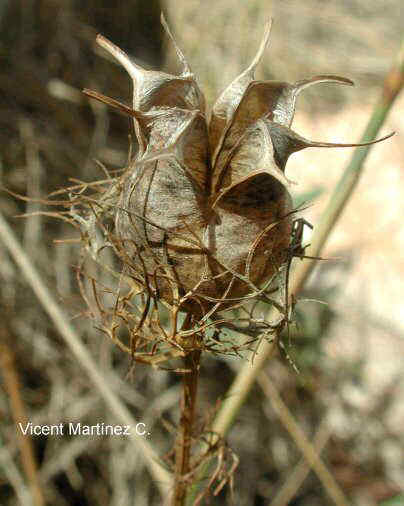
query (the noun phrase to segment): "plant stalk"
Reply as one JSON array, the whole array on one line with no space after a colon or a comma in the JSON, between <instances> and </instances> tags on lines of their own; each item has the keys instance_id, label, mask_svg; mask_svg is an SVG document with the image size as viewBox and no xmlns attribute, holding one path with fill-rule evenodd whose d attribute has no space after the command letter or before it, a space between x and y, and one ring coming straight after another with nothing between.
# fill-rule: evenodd
<instances>
[{"instance_id":1,"label":"plant stalk","mask_svg":"<svg viewBox=\"0 0 404 506\"><path fill-rule=\"evenodd\" d=\"M172 506L184 506L189 485L187 478L191 470L191 452L193 437L193 432L195 416L200 360L201 353L199 350L188 353L184 359L184 365L190 372L184 374L183 379L183 390L181 402L181 411L180 424L175 447L175 475L174 490Z\"/></svg>"}]
</instances>

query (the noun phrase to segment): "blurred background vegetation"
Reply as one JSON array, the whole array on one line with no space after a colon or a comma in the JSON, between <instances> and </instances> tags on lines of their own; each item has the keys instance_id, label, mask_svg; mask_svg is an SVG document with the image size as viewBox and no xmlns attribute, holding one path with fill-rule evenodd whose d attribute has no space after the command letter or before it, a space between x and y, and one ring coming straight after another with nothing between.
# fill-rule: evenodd
<instances>
[{"instance_id":1,"label":"blurred background vegetation","mask_svg":"<svg viewBox=\"0 0 404 506\"><path fill-rule=\"evenodd\" d=\"M82 88L91 88L128 103L130 95L129 78L94 46L95 34L102 33L146 67L176 70L176 61L160 26L160 11L164 12L209 101L246 66L255 52L268 16L274 18L270 47L256 76L261 79L296 80L319 74L338 74L354 80L356 88L328 86L310 88L299 100L295 129L304 136L318 140L356 142L400 44L404 18L402 1L263 1L126 1L115 7L104 1L0 0L0 175L2 187L35 200L76 180L91 181L105 177L94 159L98 159L111 171L124 167L128 148L128 121L80 95ZM326 302L303 302L297 305L297 324L285 346L300 374L280 355L269 362L267 370L281 396L309 438L317 437L326 465L354 505L372 506L399 495L404 486L403 333L402 220L403 99L394 108L385 131L397 130L396 138L375 147L363 182L330 242L327 254L340 259L319 264L301 298ZM18 269L0 241L0 338L2 354L0 377L0 504L32 504L6 380L11 370L17 373L26 417L35 424L54 424L71 421L115 423L112 416L25 282ZM151 442L161 456L170 451L174 439L169 427L178 420L179 378L175 374L137 366L134 381L127 378L131 360L117 349L88 321L75 278L78 250L74 243L54 244L54 240L75 236L70 226L45 216L17 219L16 215L45 208L34 201L26 203L1 192L0 209L53 294L74 319L75 326L110 386L116 391L136 419L146 424ZM35 437L32 441L45 504L114 506L162 504L141 458L123 438ZM300 484L293 474L302 456L276 414L267 393L258 386L243 409L227 440L241 461L235 476L236 504L311 506L333 504L313 472ZM349 153L315 153L309 150L294 158L288 175L299 182L296 198L319 195L305 215L315 224L330 189L345 165ZM202 364L199 404L201 415L211 409L229 386L241 361L208 357ZM286 503L277 494L296 483L300 485ZM211 504L227 504L228 493L224 490Z\"/></svg>"}]
</instances>

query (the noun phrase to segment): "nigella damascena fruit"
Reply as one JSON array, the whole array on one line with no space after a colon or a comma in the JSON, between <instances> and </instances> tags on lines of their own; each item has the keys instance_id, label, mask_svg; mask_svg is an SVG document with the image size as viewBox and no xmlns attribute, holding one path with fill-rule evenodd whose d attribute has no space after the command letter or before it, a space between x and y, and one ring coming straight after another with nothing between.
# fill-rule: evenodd
<instances>
[{"instance_id":1,"label":"nigella damascena fruit","mask_svg":"<svg viewBox=\"0 0 404 506\"><path fill-rule=\"evenodd\" d=\"M290 183L284 174L286 162L291 154L306 147L335 147L343 145L308 141L290 130L297 96L306 87L323 82L353 85L349 79L335 76L323 75L291 84L280 81L259 81L254 79L254 72L268 43L270 28L268 23L258 51L250 66L223 91L212 108L209 119L205 110L205 101L194 75L162 17L163 24L175 48L182 70L181 74L176 76L139 67L120 49L102 36L97 36L97 43L110 53L126 70L133 82L133 98L131 107L94 92L84 91L89 95L112 105L131 117L137 141L137 150L120 181L120 199L116 204L115 235L125 252L126 263L133 276L144 283L155 297L184 308L198 307L205 311L214 306L219 310L255 291L277 273L289 256L293 214L292 201L288 190Z\"/></svg>"}]
</instances>

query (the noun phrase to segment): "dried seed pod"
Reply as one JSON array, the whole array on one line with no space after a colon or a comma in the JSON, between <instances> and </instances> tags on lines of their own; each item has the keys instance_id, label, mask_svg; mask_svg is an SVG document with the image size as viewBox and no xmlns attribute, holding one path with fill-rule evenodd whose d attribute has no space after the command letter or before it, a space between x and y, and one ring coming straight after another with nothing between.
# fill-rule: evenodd
<instances>
[{"instance_id":1,"label":"dried seed pod","mask_svg":"<svg viewBox=\"0 0 404 506\"><path fill-rule=\"evenodd\" d=\"M278 272L287 259L292 226L292 203L288 188L290 183L284 173L287 160L292 153L307 147L336 147L345 145L306 141L290 129L297 95L306 87L321 82L330 82L352 85L350 80L335 76L319 76L292 84L276 81L256 81L253 74L269 41L270 23L266 27L260 47L250 66L227 87L214 104L209 123L205 114L205 101L193 74L163 19L163 24L174 45L183 70L180 76L145 70L133 63L127 55L101 35L96 41L123 65L133 81L133 99L131 108L93 92L86 93L116 107L133 118L138 148L120 183L122 189L116 217L116 234L126 253L131 271L141 278L148 290L170 304L188 308L199 307L204 313L213 308L220 310L248 294L254 294L262 284Z\"/></svg>"}]
</instances>

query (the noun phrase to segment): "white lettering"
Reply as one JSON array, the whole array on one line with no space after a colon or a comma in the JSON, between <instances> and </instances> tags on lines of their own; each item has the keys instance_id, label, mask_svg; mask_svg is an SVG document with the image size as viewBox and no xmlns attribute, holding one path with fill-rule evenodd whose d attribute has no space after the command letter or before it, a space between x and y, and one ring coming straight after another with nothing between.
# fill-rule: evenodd
<instances>
[{"instance_id":1,"label":"white lettering","mask_svg":"<svg viewBox=\"0 0 404 506\"><path fill-rule=\"evenodd\" d=\"M15 425L21 433L25 436L29 435L34 436L63 436L65 428L66 427L66 433L72 436L130 436L132 428L130 425L112 425L101 422L94 425L87 425L77 422L62 423L51 425L35 425L31 422L19 422ZM135 430L137 435L142 436L149 434L145 423L140 422L135 425Z\"/></svg>"},{"instance_id":2,"label":"white lettering","mask_svg":"<svg viewBox=\"0 0 404 506\"><path fill-rule=\"evenodd\" d=\"M137 434L142 436L143 435L147 434L146 433L145 427L146 427L144 423L140 422L138 424L137 422L135 429ZM139 429L139 426L143 426L143 430Z\"/></svg>"},{"instance_id":3,"label":"white lettering","mask_svg":"<svg viewBox=\"0 0 404 506\"><path fill-rule=\"evenodd\" d=\"M50 428L50 434L54 436L55 435L63 435L64 433L64 428L63 423L59 423L58 425L51 425Z\"/></svg>"},{"instance_id":4,"label":"white lettering","mask_svg":"<svg viewBox=\"0 0 404 506\"><path fill-rule=\"evenodd\" d=\"M69 423L69 435L77 435L81 434L81 424L79 423L73 424L75 423Z\"/></svg>"},{"instance_id":5,"label":"white lettering","mask_svg":"<svg viewBox=\"0 0 404 506\"><path fill-rule=\"evenodd\" d=\"M23 426L23 425L20 421L18 424L23 435L27 435L28 431L32 426L32 422L28 422L25 427L24 429Z\"/></svg>"},{"instance_id":6,"label":"white lettering","mask_svg":"<svg viewBox=\"0 0 404 506\"><path fill-rule=\"evenodd\" d=\"M43 428L39 425L36 425L32 427L31 434L33 433L33 434L38 436L41 435L42 429Z\"/></svg>"},{"instance_id":7,"label":"white lettering","mask_svg":"<svg viewBox=\"0 0 404 506\"><path fill-rule=\"evenodd\" d=\"M63 429L64 431L63 423L52 425L35 425L34 426L32 422L28 422L25 426L20 422L18 424L19 428L24 436L29 434L32 436L56 436L63 435Z\"/></svg>"}]
</instances>

